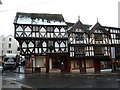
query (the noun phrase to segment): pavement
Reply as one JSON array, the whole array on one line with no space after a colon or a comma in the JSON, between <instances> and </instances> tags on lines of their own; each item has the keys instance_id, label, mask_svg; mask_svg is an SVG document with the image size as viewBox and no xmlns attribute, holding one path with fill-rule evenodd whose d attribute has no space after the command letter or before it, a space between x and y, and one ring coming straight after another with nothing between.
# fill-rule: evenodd
<instances>
[{"instance_id":1,"label":"pavement","mask_svg":"<svg viewBox=\"0 0 120 90\"><path fill-rule=\"evenodd\" d=\"M84 73L76 72L66 73L62 73L58 71L59 72L48 72L50 73L42 72L36 72L32 73L32 71L26 72L25 71L23 66L18 67L16 70L12 71L15 73L26 74L31 74L38 73L42 75L50 75L54 74L52 75L57 74L55 75L60 74L70 74L73 75L71 74L76 75L78 74L79 76L79 74L82 75L107 75L110 74L108 75L120 74L120 71L112 72L111 69L106 69L102 70L99 72L88 72ZM0 68L1 69L2 69L1 65Z\"/></svg>"},{"instance_id":2,"label":"pavement","mask_svg":"<svg viewBox=\"0 0 120 90\"><path fill-rule=\"evenodd\" d=\"M55 71L57 72L48 72L50 73L42 72L36 72L32 73L32 71L26 72L25 71L23 66L19 67L21 68L18 67L15 71L14 69L14 73L28 74L31 74L38 73L42 75L46 75L50 74L48 75L57 74L71 74L75 75L79 74L82 75L106 75L110 74L108 75L120 74L120 71L112 72L112 70L110 69L106 69L102 70L99 72L85 72L87 73L74 72L68 73L70 72L66 73L62 73L58 71L59 72Z\"/></svg>"},{"instance_id":3,"label":"pavement","mask_svg":"<svg viewBox=\"0 0 120 90\"><path fill-rule=\"evenodd\" d=\"M35 72L31 73L33 72L22 72L14 71L14 73L25 74L34 74L47 75L59 75L63 74L68 75L66 74L71 75L120 75L120 71L118 72L92 72L92 73L90 72L86 73L88 72L84 73L68 73L70 72L66 73L56 73L58 72L47 73L43 72L45 73Z\"/></svg>"}]
</instances>

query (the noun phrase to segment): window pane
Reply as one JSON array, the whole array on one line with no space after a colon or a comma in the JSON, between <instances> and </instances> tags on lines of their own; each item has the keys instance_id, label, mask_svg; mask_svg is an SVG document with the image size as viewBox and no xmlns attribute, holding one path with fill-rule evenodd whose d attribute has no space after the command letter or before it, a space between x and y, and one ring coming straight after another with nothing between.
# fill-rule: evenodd
<instances>
[{"instance_id":1,"label":"window pane","mask_svg":"<svg viewBox=\"0 0 120 90\"><path fill-rule=\"evenodd\" d=\"M85 47L75 47L75 53L78 54L85 54Z\"/></svg>"},{"instance_id":2,"label":"window pane","mask_svg":"<svg viewBox=\"0 0 120 90\"><path fill-rule=\"evenodd\" d=\"M95 40L103 40L102 35L103 34L95 34Z\"/></svg>"},{"instance_id":3,"label":"window pane","mask_svg":"<svg viewBox=\"0 0 120 90\"><path fill-rule=\"evenodd\" d=\"M86 63L86 67L93 67L93 60L87 60L85 61Z\"/></svg>"},{"instance_id":4,"label":"window pane","mask_svg":"<svg viewBox=\"0 0 120 90\"><path fill-rule=\"evenodd\" d=\"M8 47L11 48L11 44L10 43Z\"/></svg>"},{"instance_id":5,"label":"window pane","mask_svg":"<svg viewBox=\"0 0 120 90\"><path fill-rule=\"evenodd\" d=\"M12 38L9 38L9 41L12 41Z\"/></svg>"},{"instance_id":6,"label":"window pane","mask_svg":"<svg viewBox=\"0 0 120 90\"><path fill-rule=\"evenodd\" d=\"M83 40L83 34L76 34L76 40Z\"/></svg>"}]
</instances>

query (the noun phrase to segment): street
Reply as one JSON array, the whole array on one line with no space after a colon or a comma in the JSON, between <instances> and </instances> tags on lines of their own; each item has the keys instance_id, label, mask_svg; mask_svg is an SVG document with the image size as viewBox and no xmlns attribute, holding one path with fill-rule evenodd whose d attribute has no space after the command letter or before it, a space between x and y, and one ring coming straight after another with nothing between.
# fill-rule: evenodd
<instances>
[{"instance_id":1,"label":"street","mask_svg":"<svg viewBox=\"0 0 120 90\"><path fill-rule=\"evenodd\" d=\"M15 73L7 71L2 74L3 81L3 90L4 90L4 88L22 88L20 87L29 88L109 88L118 90L117 89L119 88L120 90L120 82L119 75L114 73L100 74L82 74L84 75L80 74L39 74L41 73L25 74Z\"/></svg>"},{"instance_id":2,"label":"street","mask_svg":"<svg viewBox=\"0 0 120 90\"><path fill-rule=\"evenodd\" d=\"M17 80L18 82L26 84L34 88L118 88L118 82L117 80L118 76L116 75L101 75L103 76L99 75L71 75L67 74L59 75L38 75L40 74L36 75L34 77L34 75L21 79L22 80Z\"/></svg>"}]
</instances>

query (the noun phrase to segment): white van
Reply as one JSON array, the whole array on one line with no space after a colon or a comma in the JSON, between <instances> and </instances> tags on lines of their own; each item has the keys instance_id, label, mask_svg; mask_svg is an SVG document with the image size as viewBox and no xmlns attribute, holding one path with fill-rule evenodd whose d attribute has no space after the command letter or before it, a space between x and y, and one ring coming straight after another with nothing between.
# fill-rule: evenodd
<instances>
[{"instance_id":1,"label":"white van","mask_svg":"<svg viewBox=\"0 0 120 90\"><path fill-rule=\"evenodd\" d=\"M2 62L3 70L7 69L11 70L9 69L15 69L17 66L17 55L15 54L6 54L3 58L3 64Z\"/></svg>"}]
</instances>

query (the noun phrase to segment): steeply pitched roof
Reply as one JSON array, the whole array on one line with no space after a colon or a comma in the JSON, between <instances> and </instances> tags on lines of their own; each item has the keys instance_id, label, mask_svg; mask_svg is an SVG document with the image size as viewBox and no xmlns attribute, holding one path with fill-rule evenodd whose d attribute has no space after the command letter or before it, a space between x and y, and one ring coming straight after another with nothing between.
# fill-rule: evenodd
<instances>
[{"instance_id":1,"label":"steeply pitched roof","mask_svg":"<svg viewBox=\"0 0 120 90\"><path fill-rule=\"evenodd\" d=\"M45 21L49 23L52 21L52 22L56 22L57 21L57 22L65 22L65 21L62 15L62 14L48 14L48 13L22 13L22 12L18 12L16 13L16 16L14 21L14 23L20 23L23 22L24 25L24 22L25 22L26 25L26 22L27 22L28 24L31 24L31 22L36 20L36 22L40 22L41 19L41 23L43 21L43 22ZM39 23L36 23L39 24ZM25 22L25 21L27 21ZM22 20L22 21L21 20ZM21 22L20 21L21 21ZM24 22L23 22L24 21Z\"/></svg>"},{"instance_id":2,"label":"steeply pitched roof","mask_svg":"<svg viewBox=\"0 0 120 90\"><path fill-rule=\"evenodd\" d=\"M67 22L65 23L69 26L72 26L76 23Z\"/></svg>"},{"instance_id":3,"label":"steeply pitched roof","mask_svg":"<svg viewBox=\"0 0 120 90\"><path fill-rule=\"evenodd\" d=\"M88 29L90 26L91 25L86 25L82 24L82 23L79 19L78 22L73 25L72 28L70 28L68 32L70 33L75 31L73 30L80 29L84 30L85 33L88 33Z\"/></svg>"},{"instance_id":4,"label":"steeply pitched roof","mask_svg":"<svg viewBox=\"0 0 120 90\"><path fill-rule=\"evenodd\" d=\"M106 30L105 29L102 25L101 26L99 22L97 22L90 31L89 34L95 33L93 32L96 30L100 30L108 35L109 35L109 32Z\"/></svg>"}]
</instances>

